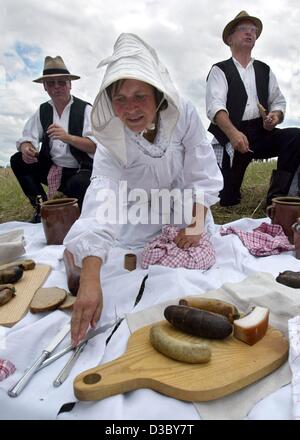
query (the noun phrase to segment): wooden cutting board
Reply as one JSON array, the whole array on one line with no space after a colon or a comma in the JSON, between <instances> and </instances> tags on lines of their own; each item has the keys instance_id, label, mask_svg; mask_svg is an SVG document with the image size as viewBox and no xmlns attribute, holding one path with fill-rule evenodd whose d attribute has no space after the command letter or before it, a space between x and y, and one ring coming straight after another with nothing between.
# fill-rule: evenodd
<instances>
[{"instance_id":1,"label":"wooden cutting board","mask_svg":"<svg viewBox=\"0 0 300 440\"><path fill-rule=\"evenodd\" d=\"M230 336L224 340L205 340L211 346L212 354L210 362L203 364L189 364L176 361L165 356L155 350L149 342L149 330L151 326L146 326L136 331L130 336L126 353L122 356L113 361L85 371L77 376L74 381L74 393L79 400L99 400L117 394L143 388L149 388L180 400L193 401L207 401L219 398L234 392L260 379L279 367L288 358L288 343L281 332L270 326L264 338L254 345L250 346ZM171 335L183 340L201 339L180 332L173 328L168 322L164 320L163 324Z\"/></svg>"},{"instance_id":2,"label":"wooden cutting board","mask_svg":"<svg viewBox=\"0 0 300 440\"><path fill-rule=\"evenodd\" d=\"M16 296L12 300L0 307L0 325L11 327L23 317L27 311L34 295L37 290L44 282L48 276L51 270L51 266L47 265L36 265L33 270L24 271L22 277L14 286L16 289Z\"/></svg>"}]
</instances>

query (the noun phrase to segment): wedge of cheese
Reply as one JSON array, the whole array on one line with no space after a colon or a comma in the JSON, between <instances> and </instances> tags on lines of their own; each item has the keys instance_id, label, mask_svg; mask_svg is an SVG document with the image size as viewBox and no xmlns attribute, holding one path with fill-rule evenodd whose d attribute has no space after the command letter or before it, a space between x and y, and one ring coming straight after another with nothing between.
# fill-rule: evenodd
<instances>
[{"instance_id":1,"label":"wedge of cheese","mask_svg":"<svg viewBox=\"0 0 300 440\"><path fill-rule=\"evenodd\" d=\"M269 322L269 309L264 307L256 306L251 313L247 315L240 319L234 321L233 323L234 329L233 333L234 337L250 345L254 344L264 337L267 331Z\"/></svg>"}]
</instances>

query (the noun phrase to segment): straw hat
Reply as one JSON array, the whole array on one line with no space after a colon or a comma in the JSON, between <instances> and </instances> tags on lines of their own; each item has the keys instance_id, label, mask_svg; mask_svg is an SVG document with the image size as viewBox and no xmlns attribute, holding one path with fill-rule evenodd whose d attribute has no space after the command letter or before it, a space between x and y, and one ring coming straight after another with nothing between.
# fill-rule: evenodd
<instances>
[{"instance_id":1,"label":"straw hat","mask_svg":"<svg viewBox=\"0 0 300 440\"><path fill-rule=\"evenodd\" d=\"M256 38L260 38L259 37L262 31L263 26L261 21L258 17L251 16L245 11L241 11L235 18L226 25L223 31L222 37L225 44L228 45L227 39L236 25L240 22L245 20L249 20L253 22L257 28Z\"/></svg>"},{"instance_id":2,"label":"straw hat","mask_svg":"<svg viewBox=\"0 0 300 440\"><path fill-rule=\"evenodd\" d=\"M46 79L52 78L55 77L65 77L70 80L76 80L80 78L79 76L74 75L70 74L69 70L67 69L63 60L60 56L56 56L55 58L49 57L51 56L45 56L43 75L36 79L32 81L34 82L41 83Z\"/></svg>"}]
</instances>

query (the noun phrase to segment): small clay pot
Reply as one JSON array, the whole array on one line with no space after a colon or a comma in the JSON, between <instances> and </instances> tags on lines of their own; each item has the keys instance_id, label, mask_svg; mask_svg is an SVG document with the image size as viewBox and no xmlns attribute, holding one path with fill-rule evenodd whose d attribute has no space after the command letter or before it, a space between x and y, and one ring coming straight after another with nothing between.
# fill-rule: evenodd
<instances>
[{"instance_id":1,"label":"small clay pot","mask_svg":"<svg viewBox=\"0 0 300 440\"><path fill-rule=\"evenodd\" d=\"M56 199L43 202L41 205L40 213L46 239L48 245L58 245L62 244L65 237L74 222L78 219L80 212L76 198L64 198L60 199Z\"/></svg>"},{"instance_id":2,"label":"small clay pot","mask_svg":"<svg viewBox=\"0 0 300 440\"><path fill-rule=\"evenodd\" d=\"M125 254L124 259L124 268L130 271L134 270L136 269L137 259L136 255L134 254Z\"/></svg>"},{"instance_id":3,"label":"small clay pot","mask_svg":"<svg viewBox=\"0 0 300 440\"><path fill-rule=\"evenodd\" d=\"M297 220L300 216L300 197L277 197L272 199L272 205L267 208L267 215L271 220L273 224L277 224L281 225L285 234L288 238L290 243L294 244L294 232L292 226Z\"/></svg>"}]
</instances>

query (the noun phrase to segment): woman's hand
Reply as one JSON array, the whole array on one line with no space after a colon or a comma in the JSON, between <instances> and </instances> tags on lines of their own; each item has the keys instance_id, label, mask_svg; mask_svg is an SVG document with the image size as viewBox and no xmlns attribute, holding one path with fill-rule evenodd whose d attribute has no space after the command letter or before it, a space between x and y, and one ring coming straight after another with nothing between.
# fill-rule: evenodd
<instances>
[{"instance_id":1,"label":"woman's hand","mask_svg":"<svg viewBox=\"0 0 300 440\"><path fill-rule=\"evenodd\" d=\"M179 248L183 249L187 249L191 247L197 247L202 236L202 234L191 234L192 228L190 225L188 228L181 229L178 234L174 240L174 241Z\"/></svg>"},{"instance_id":2,"label":"woman's hand","mask_svg":"<svg viewBox=\"0 0 300 440\"><path fill-rule=\"evenodd\" d=\"M181 229L174 240L175 244L182 249L187 249L191 247L195 247L198 246L200 240L204 232L205 219L207 212L207 208L203 205L198 203L194 203L193 206L192 219L193 223L189 226L183 229Z\"/></svg>"},{"instance_id":3,"label":"woman's hand","mask_svg":"<svg viewBox=\"0 0 300 440\"><path fill-rule=\"evenodd\" d=\"M103 306L102 291L100 281L100 269L102 261L97 257L86 257L83 261L83 265L80 280L80 285L76 300L74 304L71 322L71 332L72 344L75 346L83 339L89 327L90 326L95 327L97 322L100 318Z\"/></svg>"}]
</instances>

